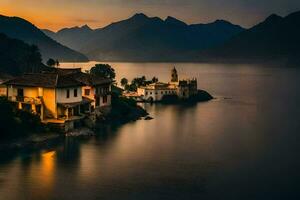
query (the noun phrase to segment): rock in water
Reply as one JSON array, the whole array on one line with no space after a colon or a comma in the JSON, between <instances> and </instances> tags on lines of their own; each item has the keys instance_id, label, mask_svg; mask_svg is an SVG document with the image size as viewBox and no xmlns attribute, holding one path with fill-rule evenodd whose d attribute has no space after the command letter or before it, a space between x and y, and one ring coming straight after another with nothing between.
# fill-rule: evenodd
<instances>
[{"instance_id":1,"label":"rock in water","mask_svg":"<svg viewBox=\"0 0 300 200\"><path fill-rule=\"evenodd\" d=\"M152 120L153 118L149 116L148 116L143 119L145 120Z\"/></svg>"}]
</instances>

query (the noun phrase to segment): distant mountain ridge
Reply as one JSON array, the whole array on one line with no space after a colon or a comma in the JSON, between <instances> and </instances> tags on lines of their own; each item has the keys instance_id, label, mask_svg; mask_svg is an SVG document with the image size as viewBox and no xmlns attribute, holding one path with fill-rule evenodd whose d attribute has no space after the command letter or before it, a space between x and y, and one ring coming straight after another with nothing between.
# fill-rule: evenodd
<instances>
[{"instance_id":1,"label":"distant mountain ridge","mask_svg":"<svg viewBox=\"0 0 300 200\"><path fill-rule=\"evenodd\" d=\"M61 62L66 61L88 61L87 57L81 53L75 51L67 47L60 44L49 37L31 23L21 18L17 17L9 17L0 15L0 33L4 33L6 35L12 38L19 39L29 44L35 44L39 48L42 55L43 60L46 61L50 58L59 59Z\"/></svg>"},{"instance_id":2,"label":"distant mountain ridge","mask_svg":"<svg viewBox=\"0 0 300 200\"><path fill-rule=\"evenodd\" d=\"M273 62L290 64L288 63L300 63L300 11L291 14L285 17L283 17L273 14L257 25L252 28L241 33L228 40L224 45L202 52L199 60L205 61L238 62Z\"/></svg>"},{"instance_id":3,"label":"distant mountain ridge","mask_svg":"<svg viewBox=\"0 0 300 200\"><path fill-rule=\"evenodd\" d=\"M44 30L44 33L55 40L87 55L91 60L112 61L181 61L194 59L198 57L198 53L202 50L222 44L232 37L245 30L241 27L222 20L218 20L212 23L206 24L199 24L189 25L173 17L168 17L164 20L157 17L149 17L141 13L139 13L126 20L113 23L103 28L93 30L87 26L70 28L61 30L56 33Z\"/></svg>"},{"instance_id":4,"label":"distant mountain ridge","mask_svg":"<svg viewBox=\"0 0 300 200\"><path fill-rule=\"evenodd\" d=\"M55 32L45 29L47 30L43 30L44 33L53 39L69 47L78 51L79 51L83 43L85 43L92 35L94 30L93 30L89 27L86 25L85 25L81 27L75 26L77 27L68 28L64 28L58 31L59 32Z\"/></svg>"}]
</instances>

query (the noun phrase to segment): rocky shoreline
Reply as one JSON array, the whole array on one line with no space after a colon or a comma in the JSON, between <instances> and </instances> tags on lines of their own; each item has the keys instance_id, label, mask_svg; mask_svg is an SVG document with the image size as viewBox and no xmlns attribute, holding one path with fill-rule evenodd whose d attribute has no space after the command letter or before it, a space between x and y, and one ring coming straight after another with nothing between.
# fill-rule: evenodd
<instances>
[{"instance_id":1,"label":"rocky shoreline","mask_svg":"<svg viewBox=\"0 0 300 200\"><path fill-rule=\"evenodd\" d=\"M198 90L198 93L195 95L191 96L187 99L179 99L177 95L173 95L165 96L160 103L167 104L191 104L196 103L209 101L213 99L213 96L208 93L207 91L203 90Z\"/></svg>"},{"instance_id":2,"label":"rocky shoreline","mask_svg":"<svg viewBox=\"0 0 300 200\"><path fill-rule=\"evenodd\" d=\"M120 126L132 122L139 120L151 120L153 119L146 110L139 106L135 104L131 105L125 99L121 99L123 100L117 102L111 112L98 120L94 129L89 128L85 127L78 129L74 130L64 134L56 133L52 133L34 134L26 138L22 138L14 140L10 140L5 142L0 143L0 151L2 155L11 156L23 151L34 151L53 147L55 146L65 139L65 137L90 137L96 135L95 130L104 126ZM213 98L209 93L203 90L199 90L197 95L192 97L187 100L180 100L175 97L170 96L166 99L159 103L168 104L185 104L201 102L212 100Z\"/></svg>"},{"instance_id":3,"label":"rocky shoreline","mask_svg":"<svg viewBox=\"0 0 300 200\"><path fill-rule=\"evenodd\" d=\"M21 138L19 139L6 141L1 143L0 146L1 158L6 157L8 158L13 156L23 151L30 152L39 150L45 148L49 148L54 146L64 139L64 135L59 134L55 133L50 133L46 134L40 135L35 134L30 136L26 138Z\"/></svg>"},{"instance_id":4,"label":"rocky shoreline","mask_svg":"<svg viewBox=\"0 0 300 200\"><path fill-rule=\"evenodd\" d=\"M19 153L24 151L29 152L44 149L50 148L55 146L61 142L67 137L90 137L96 135L96 129L100 126L104 124L106 126L112 125L116 126L120 126L127 123L135 121L140 120L147 117L148 113L142 108L137 106L131 109L130 113L127 114L126 117L118 115L109 115L106 117L98 120L95 128L91 128L83 127L63 134L61 133L56 133L52 132L48 133L34 134L28 137L5 141L0 143L0 150L1 154L5 157L13 156Z\"/></svg>"},{"instance_id":5,"label":"rocky shoreline","mask_svg":"<svg viewBox=\"0 0 300 200\"><path fill-rule=\"evenodd\" d=\"M115 109L109 114L105 116L97 121L96 125L101 125L103 124L108 125L106 124L113 125L122 125L127 123L136 121L146 117L149 116L149 113L141 107L140 106L130 107L129 111L125 111L122 109Z\"/></svg>"}]
</instances>

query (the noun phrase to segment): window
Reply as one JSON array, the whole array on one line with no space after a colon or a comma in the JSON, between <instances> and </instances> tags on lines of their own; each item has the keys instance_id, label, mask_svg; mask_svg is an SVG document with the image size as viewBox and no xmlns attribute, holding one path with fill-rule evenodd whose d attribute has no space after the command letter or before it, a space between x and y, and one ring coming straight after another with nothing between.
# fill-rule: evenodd
<instances>
[{"instance_id":1,"label":"window","mask_svg":"<svg viewBox=\"0 0 300 200\"><path fill-rule=\"evenodd\" d=\"M152 95L152 92L150 92L150 95Z\"/></svg>"},{"instance_id":2,"label":"window","mask_svg":"<svg viewBox=\"0 0 300 200\"><path fill-rule=\"evenodd\" d=\"M66 94L66 98L70 98L70 91L71 90L67 89Z\"/></svg>"},{"instance_id":3,"label":"window","mask_svg":"<svg viewBox=\"0 0 300 200\"><path fill-rule=\"evenodd\" d=\"M103 101L102 101L105 105L107 102L107 96L105 96L107 95L103 96Z\"/></svg>"},{"instance_id":4,"label":"window","mask_svg":"<svg viewBox=\"0 0 300 200\"><path fill-rule=\"evenodd\" d=\"M161 91L161 94L163 94L163 91Z\"/></svg>"},{"instance_id":5,"label":"window","mask_svg":"<svg viewBox=\"0 0 300 200\"><path fill-rule=\"evenodd\" d=\"M84 90L85 96L89 96L90 94L90 89L86 89Z\"/></svg>"},{"instance_id":6,"label":"window","mask_svg":"<svg viewBox=\"0 0 300 200\"><path fill-rule=\"evenodd\" d=\"M97 96L96 98L96 102L94 103L96 103L96 107L98 107L100 104L100 97Z\"/></svg>"},{"instance_id":7,"label":"window","mask_svg":"<svg viewBox=\"0 0 300 200\"><path fill-rule=\"evenodd\" d=\"M20 97L24 97L24 90L19 88L17 90L17 96Z\"/></svg>"},{"instance_id":8,"label":"window","mask_svg":"<svg viewBox=\"0 0 300 200\"><path fill-rule=\"evenodd\" d=\"M39 115L41 115L41 105L36 105L36 113Z\"/></svg>"},{"instance_id":9,"label":"window","mask_svg":"<svg viewBox=\"0 0 300 200\"><path fill-rule=\"evenodd\" d=\"M145 92L145 95L148 95L148 92Z\"/></svg>"},{"instance_id":10,"label":"window","mask_svg":"<svg viewBox=\"0 0 300 200\"><path fill-rule=\"evenodd\" d=\"M74 89L74 97L77 97L78 96L77 91L77 89Z\"/></svg>"}]
</instances>

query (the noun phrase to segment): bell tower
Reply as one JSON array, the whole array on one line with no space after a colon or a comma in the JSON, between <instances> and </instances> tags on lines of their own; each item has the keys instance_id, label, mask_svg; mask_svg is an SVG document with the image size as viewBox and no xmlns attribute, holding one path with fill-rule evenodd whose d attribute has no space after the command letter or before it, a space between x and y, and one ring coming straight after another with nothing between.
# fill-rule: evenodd
<instances>
[{"instance_id":1,"label":"bell tower","mask_svg":"<svg viewBox=\"0 0 300 200\"><path fill-rule=\"evenodd\" d=\"M176 69L175 66L174 67L171 72L171 82L178 82L178 74Z\"/></svg>"}]
</instances>

